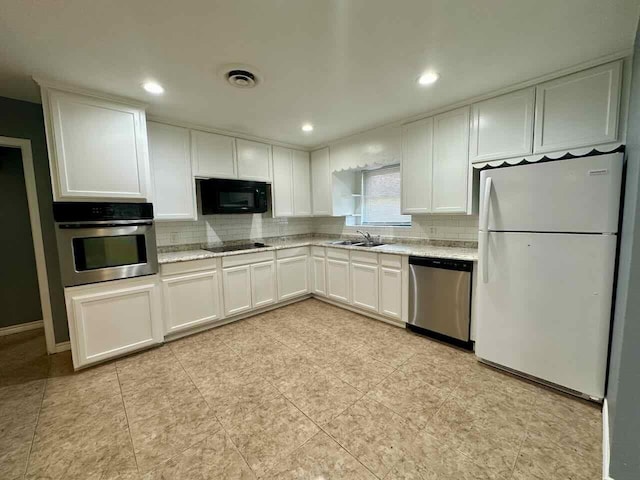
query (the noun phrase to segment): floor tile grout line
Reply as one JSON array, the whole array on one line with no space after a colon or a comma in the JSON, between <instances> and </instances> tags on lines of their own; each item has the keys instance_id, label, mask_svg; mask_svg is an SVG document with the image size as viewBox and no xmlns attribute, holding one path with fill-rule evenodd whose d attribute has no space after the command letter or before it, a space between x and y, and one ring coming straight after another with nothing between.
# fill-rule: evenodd
<instances>
[{"instance_id":1,"label":"floor tile grout line","mask_svg":"<svg viewBox=\"0 0 640 480\"><path fill-rule=\"evenodd\" d=\"M136 465L136 469L140 474L140 470L131 431L131 424L129 420L123 392L122 388L122 384L120 378L120 374L118 370L118 363L116 360L114 367L119 387L122 404L125 415L125 418L127 422L127 430L129 434L129 438Z\"/></svg>"},{"instance_id":2,"label":"floor tile grout line","mask_svg":"<svg viewBox=\"0 0 640 480\"><path fill-rule=\"evenodd\" d=\"M195 381L194 381L189 372L184 366L181 360L178 355L176 355L169 345L170 350L185 373L211 411L211 413L216 419L220 425L226 436L232 444L237 452L245 463L246 465L256 478L258 478L258 476L233 440L233 439L216 413L204 394L200 389ZM224 343L222 339L220 343ZM227 348L229 348L226 344Z\"/></svg>"},{"instance_id":3,"label":"floor tile grout line","mask_svg":"<svg viewBox=\"0 0 640 480\"><path fill-rule=\"evenodd\" d=\"M40 404L37 414L30 445L29 450L25 464L24 471L22 475L22 479L26 477L35 441L37 430L38 425L40 420L40 416L42 412L44 401L46 391L49 377L48 375L51 367L51 361L49 358L49 364L47 377L43 381L43 390L41 395Z\"/></svg>"}]
</instances>

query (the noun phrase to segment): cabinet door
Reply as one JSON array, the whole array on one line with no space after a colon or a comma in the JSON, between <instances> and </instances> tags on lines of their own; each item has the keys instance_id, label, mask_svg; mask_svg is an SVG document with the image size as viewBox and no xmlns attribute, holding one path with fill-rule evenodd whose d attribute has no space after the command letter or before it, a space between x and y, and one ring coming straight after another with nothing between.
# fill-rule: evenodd
<instances>
[{"instance_id":1,"label":"cabinet door","mask_svg":"<svg viewBox=\"0 0 640 480\"><path fill-rule=\"evenodd\" d=\"M355 263L351 262L351 292L353 305L368 310L378 312L378 266L375 265Z\"/></svg>"},{"instance_id":2,"label":"cabinet door","mask_svg":"<svg viewBox=\"0 0 640 480\"><path fill-rule=\"evenodd\" d=\"M152 122L147 123L149 146L149 154L152 171L154 198L154 220L197 220L196 210L195 187L191 164L189 131L183 128Z\"/></svg>"},{"instance_id":3,"label":"cabinet door","mask_svg":"<svg viewBox=\"0 0 640 480\"><path fill-rule=\"evenodd\" d=\"M329 298L348 303L350 300L349 263L350 262L343 260L339 260L327 258L326 263L327 294Z\"/></svg>"},{"instance_id":4,"label":"cabinet door","mask_svg":"<svg viewBox=\"0 0 640 480\"><path fill-rule=\"evenodd\" d=\"M169 334L183 330L221 318L219 299L218 274L216 270L164 278L162 279L165 333Z\"/></svg>"},{"instance_id":5,"label":"cabinet door","mask_svg":"<svg viewBox=\"0 0 640 480\"><path fill-rule=\"evenodd\" d=\"M163 339L161 310L159 288L156 276L143 280L122 280L96 285L66 288L65 294L69 323L74 367L77 368L115 357L161 343Z\"/></svg>"},{"instance_id":6,"label":"cabinet door","mask_svg":"<svg viewBox=\"0 0 640 480\"><path fill-rule=\"evenodd\" d=\"M312 256L312 290L314 294L325 296L327 295L326 286L325 261L325 257Z\"/></svg>"},{"instance_id":7,"label":"cabinet door","mask_svg":"<svg viewBox=\"0 0 640 480\"><path fill-rule=\"evenodd\" d=\"M235 158L235 147L234 138L217 134L195 130L191 130L191 138L193 169L193 175L197 177L208 178L225 178L232 179L237 177Z\"/></svg>"},{"instance_id":8,"label":"cabinet door","mask_svg":"<svg viewBox=\"0 0 640 480\"><path fill-rule=\"evenodd\" d=\"M269 261L251 265L251 292L253 308L259 308L276 302L275 273L275 261Z\"/></svg>"},{"instance_id":9,"label":"cabinet door","mask_svg":"<svg viewBox=\"0 0 640 480\"><path fill-rule=\"evenodd\" d=\"M468 208L468 182L469 164L468 160L469 140L469 107L463 107L434 117L433 156L432 201L432 213L466 213Z\"/></svg>"},{"instance_id":10,"label":"cabinet door","mask_svg":"<svg viewBox=\"0 0 640 480\"><path fill-rule=\"evenodd\" d=\"M432 166L433 144L433 118L428 118L402 126L402 158L401 167L402 175L401 194L402 213L407 214L431 213L431 205Z\"/></svg>"},{"instance_id":11,"label":"cabinet door","mask_svg":"<svg viewBox=\"0 0 640 480\"><path fill-rule=\"evenodd\" d=\"M309 267L308 255L281 259L277 260L278 298L280 301L297 296L303 295L309 293L309 287L308 283L309 275Z\"/></svg>"},{"instance_id":12,"label":"cabinet door","mask_svg":"<svg viewBox=\"0 0 640 480\"><path fill-rule=\"evenodd\" d=\"M293 156L292 150L275 146L273 148L273 183L272 188L273 204L273 211L274 217L289 217L294 215L293 196L293 170L292 166Z\"/></svg>"},{"instance_id":13,"label":"cabinet door","mask_svg":"<svg viewBox=\"0 0 640 480\"><path fill-rule=\"evenodd\" d=\"M536 105L534 143L534 152L546 152L617 141L622 62L621 60L540 84L536 89Z\"/></svg>"},{"instance_id":14,"label":"cabinet door","mask_svg":"<svg viewBox=\"0 0 640 480\"><path fill-rule=\"evenodd\" d=\"M380 286L379 299L380 297L379 313L383 315L397 319L401 319L402 315L402 279L401 270L384 267L380 267Z\"/></svg>"},{"instance_id":15,"label":"cabinet door","mask_svg":"<svg viewBox=\"0 0 640 480\"><path fill-rule=\"evenodd\" d=\"M267 144L241 139L236 139L238 178L245 180L271 182L271 146Z\"/></svg>"},{"instance_id":16,"label":"cabinet door","mask_svg":"<svg viewBox=\"0 0 640 480\"><path fill-rule=\"evenodd\" d=\"M92 97L44 88L43 95L51 164L54 200L117 199L146 199L149 195L150 181L145 112L140 108Z\"/></svg>"},{"instance_id":17,"label":"cabinet door","mask_svg":"<svg viewBox=\"0 0 640 480\"><path fill-rule=\"evenodd\" d=\"M251 289L252 285L251 278L251 269L249 265L242 265L244 266L232 267L223 269L223 287L225 315L230 316L251 310L252 306L252 296Z\"/></svg>"},{"instance_id":18,"label":"cabinet door","mask_svg":"<svg viewBox=\"0 0 640 480\"><path fill-rule=\"evenodd\" d=\"M532 153L535 88L532 87L476 103L472 106L471 123L470 149L469 153L471 162L478 162L529 154Z\"/></svg>"},{"instance_id":19,"label":"cabinet door","mask_svg":"<svg viewBox=\"0 0 640 480\"><path fill-rule=\"evenodd\" d=\"M330 165L329 148L325 148L312 152L310 161L311 165L312 214L318 216L324 215L328 216L332 215L332 177Z\"/></svg>"},{"instance_id":20,"label":"cabinet door","mask_svg":"<svg viewBox=\"0 0 640 480\"><path fill-rule=\"evenodd\" d=\"M294 214L297 216L308 216L312 214L311 201L310 168L310 161L308 152L293 150L293 172L292 177Z\"/></svg>"}]
</instances>

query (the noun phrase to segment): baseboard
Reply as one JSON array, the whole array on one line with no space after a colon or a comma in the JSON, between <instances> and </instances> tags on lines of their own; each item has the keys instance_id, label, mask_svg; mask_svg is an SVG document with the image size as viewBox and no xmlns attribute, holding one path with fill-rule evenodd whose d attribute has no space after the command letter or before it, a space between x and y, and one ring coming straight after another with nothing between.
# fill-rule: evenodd
<instances>
[{"instance_id":1,"label":"baseboard","mask_svg":"<svg viewBox=\"0 0 640 480\"><path fill-rule=\"evenodd\" d=\"M36 321L9 326L0 328L0 336L10 335L26 331L44 328L44 324L43 320Z\"/></svg>"},{"instance_id":2,"label":"baseboard","mask_svg":"<svg viewBox=\"0 0 640 480\"><path fill-rule=\"evenodd\" d=\"M59 353L70 350L71 349L70 342L71 341L67 341L65 342L57 343L55 346L55 353Z\"/></svg>"},{"instance_id":3,"label":"baseboard","mask_svg":"<svg viewBox=\"0 0 640 480\"><path fill-rule=\"evenodd\" d=\"M605 397L603 404L602 413L603 435L602 445L603 457L603 465L602 470L603 476L603 480L614 480L609 476L610 454L609 420L608 403Z\"/></svg>"},{"instance_id":4,"label":"baseboard","mask_svg":"<svg viewBox=\"0 0 640 480\"><path fill-rule=\"evenodd\" d=\"M313 294L313 298L335 306L341 308L351 311L355 313L375 319L394 326L402 328L406 328L406 323L399 320L394 320L366 310L357 308L350 305L329 299L329 298Z\"/></svg>"}]
</instances>

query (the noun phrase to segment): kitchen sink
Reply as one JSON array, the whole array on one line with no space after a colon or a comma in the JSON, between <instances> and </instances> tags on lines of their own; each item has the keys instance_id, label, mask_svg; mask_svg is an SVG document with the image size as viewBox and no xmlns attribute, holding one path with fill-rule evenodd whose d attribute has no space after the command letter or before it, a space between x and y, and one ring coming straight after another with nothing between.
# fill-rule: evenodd
<instances>
[{"instance_id":1,"label":"kitchen sink","mask_svg":"<svg viewBox=\"0 0 640 480\"><path fill-rule=\"evenodd\" d=\"M360 242L348 240L342 240L338 241L334 241L326 242L330 245L334 245L355 246L369 248L385 245L384 243L372 242Z\"/></svg>"}]
</instances>

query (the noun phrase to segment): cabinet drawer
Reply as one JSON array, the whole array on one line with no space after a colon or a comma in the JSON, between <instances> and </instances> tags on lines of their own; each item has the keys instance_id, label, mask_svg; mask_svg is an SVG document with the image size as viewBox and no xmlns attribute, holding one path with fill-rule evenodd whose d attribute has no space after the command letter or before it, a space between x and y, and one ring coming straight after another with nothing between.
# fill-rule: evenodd
<instances>
[{"instance_id":1,"label":"cabinet drawer","mask_svg":"<svg viewBox=\"0 0 640 480\"><path fill-rule=\"evenodd\" d=\"M262 262L269 261L274 259L274 251L268 251L264 252L261 252L245 254L232 255L226 256L222 258L222 264L223 268Z\"/></svg>"},{"instance_id":2,"label":"cabinet drawer","mask_svg":"<svg viewBox=\"0 0 640 480\"><path fill-rule=\"evenodd\" d=\"M322 257L324 257L326 249L323 247L316 246L312 246L311 248L311 252L313 256Z\"/></svg>"},{"instance_id":3,"label":"cabinet drawer","mask_svg":"<svg viewBox=\"0 0 640 480\"><path fill-rule=\"evenodd\" d=\"M283 249L276 251L276 256L278 259L283 258L288 258L300 256L305 255L309 255L309 247L298 247L294 248Z\"/></svg>"},{"instance_id":4,"label":"cabinet drawer","mask_svg":"<svg viewBox=\"0 0 640 480\"><path fill-rule=\"evenodd\" d=\"M162 276L172 275L205 270L215 270L217 267L217 263L215 258L204 259L164 264L160 265L160 272Z\"/></svg>"},{"instance_id":5,"label":"cabinet drawer","mask_svg":"<svg viewBox=\"0 0 640 480\"><path fill-rule=\"evenodd\" d=\"M354 262L374 264L377 265L378 261L378 254L373 252L369 252L357 251L355 250L351 252L351 260Z\"/></svg>"},{"instance_id":6,"label":"cabinet drawer","mask_svg":"<svg viewBox=\"0 0 640 480\"><path fill-rule=\"evenodd\" d=\"M402 258L400 255L386 254L379 254L380 264L385 267L397 268L400 269L402 265Z\"/></svg>"},{"instance_id":7,"label":"cabinet drawer","mask_svg":"<svg viewBox=\"0 0 640 480\"><path fill-rule=\"evenodd\" d=\"M349 260L349 251L345 249L329 248L328 247L326 251L327 253L327 257L329 258L343 260Z\"/></svg>"}]
</instances>

